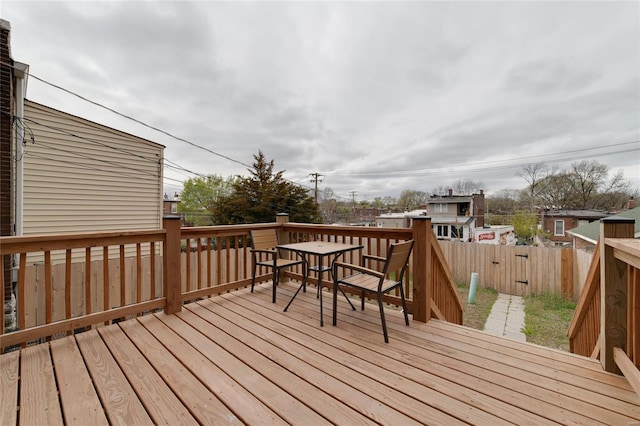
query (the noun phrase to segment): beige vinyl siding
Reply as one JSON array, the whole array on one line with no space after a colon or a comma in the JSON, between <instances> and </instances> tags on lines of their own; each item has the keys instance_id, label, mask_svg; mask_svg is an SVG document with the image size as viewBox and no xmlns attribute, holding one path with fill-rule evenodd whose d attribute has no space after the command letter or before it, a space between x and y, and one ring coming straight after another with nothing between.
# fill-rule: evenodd
<instances>
[{"instance_id":1,"label":"beige vinyl siding","mask_svg":"<svg viewBox=\"0 0 640 426\"><path fill-rule=\"evenodd\" d=\"M26 142L24 158L24 235L76 232L92 232L116 230L154 229L161 228L162 212L162 176L163 146L27 100L25 106L25 123L27 130L27 141L32 131L36 143Z\"/></svg>"}]
</instances>

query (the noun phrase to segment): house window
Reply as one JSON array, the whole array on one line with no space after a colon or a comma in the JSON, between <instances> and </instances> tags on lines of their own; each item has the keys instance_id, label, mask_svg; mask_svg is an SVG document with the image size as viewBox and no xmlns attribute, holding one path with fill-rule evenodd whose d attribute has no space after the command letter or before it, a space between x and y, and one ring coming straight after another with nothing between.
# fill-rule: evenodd
<instances>
[{"instance_id":1,"label":"house window","mask_svg":"<svg viewBox=\"0 0 640 426\"><path fill-rule=\"evenodd\" d=\"M177 205L176 203L172 203L171 206L171 213L175 214L175 213L179 212L177 210Z\"/></svg>"},{"instance_id":2,"label":"house window","mask_svg":"<svg viewBox=\"0 0 640 426\"><path fill-rule=\"evenodd\" d=\"M434 212L437 213L446 213L448 210L448 205L445 203L438 203L434 204Z\"/></svg>"},{"instance_id":3,"label":"house window","mask_svg":"<svg viewBox=\"0 0 640 426\"><path fill-rule=\"evenodd\" d=\"M463 229L462 227L452 226L451 229L451 237L454 238L458 239L462 239L464 234L463 233Z\"/></svg>"},{"instance_id":4,"label":"house window","mask_svg":"<svg viewBox=\"0 0 640 426\"><path fill-rule=\"evenodd\" d=\"M439 238L448 238L449 234L449 226L447 225L437 225L436 228L436 236Z\"/></svg>"},{"instance_id":5,"label":"house window","mask_svg":"<svg viewBox=\"0 0 640 426\"><path fill-rule=\"evenodd\" d=\"M564 236L564 221L562 220L556 220L555 222L555 226L554 235L557 236Z\"/></svg>"}]
</instances>

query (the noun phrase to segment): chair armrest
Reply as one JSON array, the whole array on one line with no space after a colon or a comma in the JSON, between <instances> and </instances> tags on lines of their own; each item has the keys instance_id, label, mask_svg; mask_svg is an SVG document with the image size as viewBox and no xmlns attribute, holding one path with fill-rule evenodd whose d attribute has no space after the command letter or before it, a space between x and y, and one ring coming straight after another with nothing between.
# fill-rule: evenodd
<instances>
[{"instance_id":1,"label":"chair armrest","mask_svg":"<svg viewBox=\"0 0 640 426\"><path fill-rule=\"evenodd\" d=\"M262 253L271 254L275 254L277 253L275 249L251 249L250 251L253 253Z\"/></svg>"},{"instance_id":2,"label":"chair armrest","mask_svg":"<svg viewBox=\"0 0 640 426\"><path fill-rule=\"evenodd\" d=\"M362 257L365 259L385 262L386 260L386 258L377 256L364 254Z\"/></svg>"},{"instance_id":3,"label":"chair armrest","mask_svg":"<svg viewBox=\"0 0 640 426\"><path fill-rule=\"evenodd\" d=\"M385 276L380 272L363 266L341 262L334 262L333 266L335 271L339 267L356 271L361 273L379 277L379 278Z\"/></svg>"}]
</instances>

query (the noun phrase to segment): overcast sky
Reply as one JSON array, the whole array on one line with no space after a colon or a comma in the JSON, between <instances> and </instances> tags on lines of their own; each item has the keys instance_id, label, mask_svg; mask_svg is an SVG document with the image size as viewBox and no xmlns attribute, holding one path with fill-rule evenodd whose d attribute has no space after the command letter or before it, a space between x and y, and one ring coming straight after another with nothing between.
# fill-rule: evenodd
<instances>
[{"instance_id":1,"label":"overcast sky","mask_svg":"<svg viewBox=\"0 0 640 426\"><path fill-rule=\"evenodd\" d=\"M3 0L0 13L11 25L12 57L30 66L30 74L202 147L195 147L111 113L34 78L28 80L27 99L164 144L166 160L198 174L248 175L247 167L260 149L288 179L311 187L309 173L324 175L318 189L332 188L340 198L360 200L399 195L405 188L427 192L466 179L483 182L487 193L527 186L518 173L525 164L544 161L567 169L572 162L595 158L613 171L621 169L635 188L640 188L640 2L216 2L17 2ZM172 192L193 174L165 167L165 191Z\"/></svg>"}]
</instances>

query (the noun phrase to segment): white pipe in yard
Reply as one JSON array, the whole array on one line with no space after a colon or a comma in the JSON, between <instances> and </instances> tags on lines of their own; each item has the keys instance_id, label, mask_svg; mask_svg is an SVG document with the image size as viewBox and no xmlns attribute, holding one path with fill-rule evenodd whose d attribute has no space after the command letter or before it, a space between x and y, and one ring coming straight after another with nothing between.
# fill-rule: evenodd
<instances>
[{"instance_id":1,"label":"white pipe in yard","mask_svg":"<svg viewBox=\"0 0 640 426\"><path fill-rule=\"evenodd\" d=\"M476 292L477 288L478 280L478 273L476 272L472 272L471 276L470 287L468 297L468 303L472 305L475 301Z\"/></svg>"}]
</instances>

